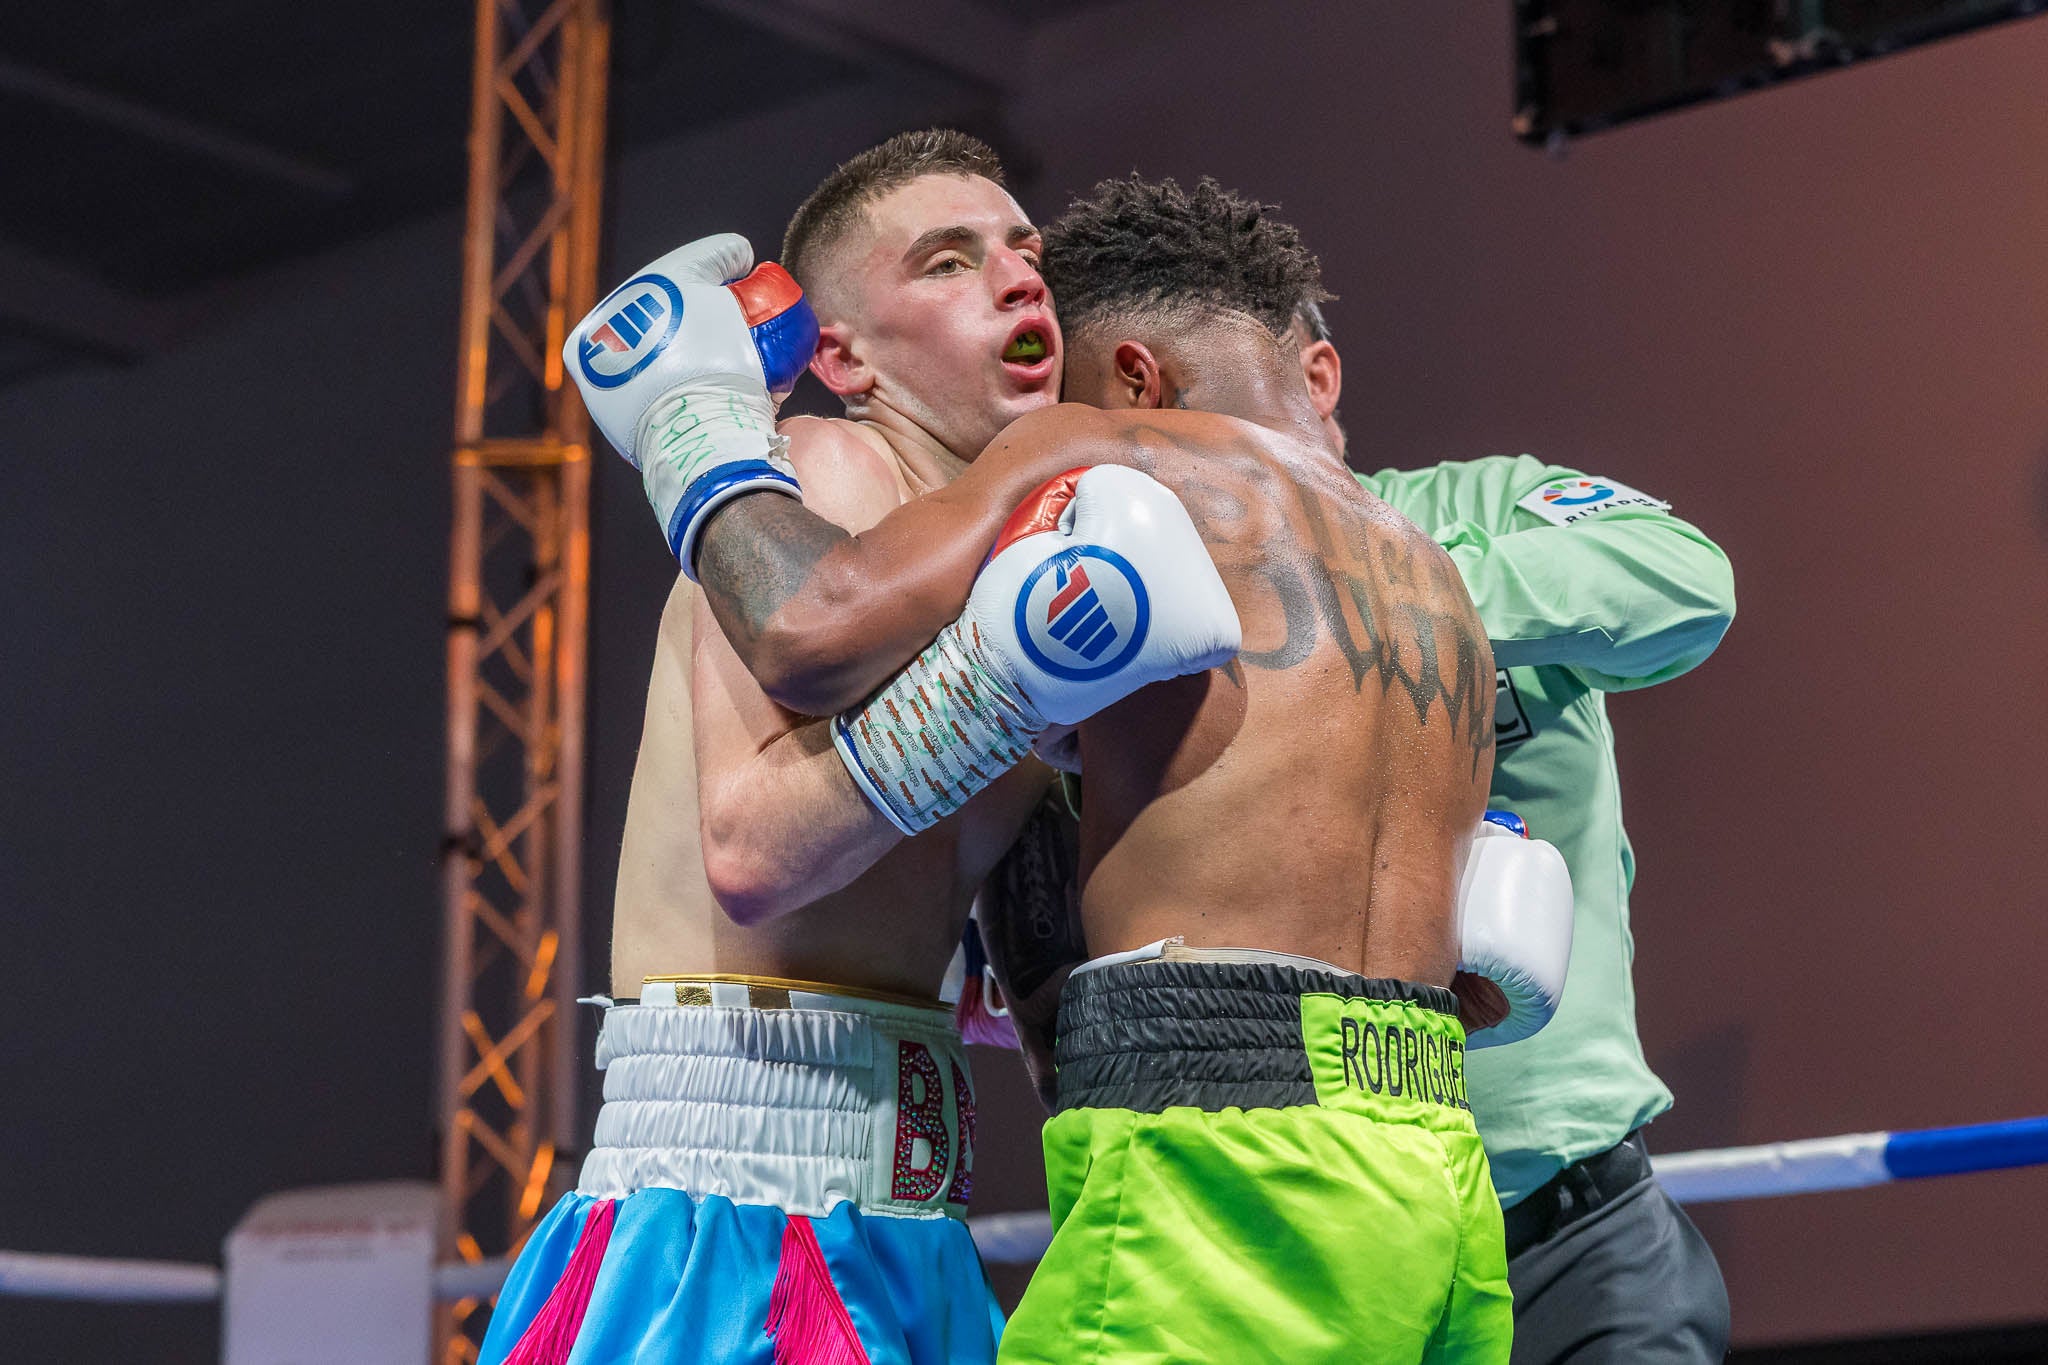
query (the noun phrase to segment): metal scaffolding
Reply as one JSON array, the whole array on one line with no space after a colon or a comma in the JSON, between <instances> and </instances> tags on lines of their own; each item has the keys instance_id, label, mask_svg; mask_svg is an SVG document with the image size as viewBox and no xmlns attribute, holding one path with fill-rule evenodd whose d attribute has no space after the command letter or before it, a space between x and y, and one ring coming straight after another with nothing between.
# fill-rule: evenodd
<instances>
[{"instance_id":1,"label":"metal scaffolding","mask_svg":"<svg viewBox=\"0 0 2048 1365\"><path fill-rule=\"evenodd\" d=\"M477 0L457 407L447 664L447 779L443 865L445 929L440 1055L440 1109L447 1252L473 1261L515 1251L562 1182L556 1156L578 1142L576 992L581 979L579 896L589 544L588 420L559 359L566 330L595 303L609 32L605 0ZM474 1361L484 1315L467 1299L442 1315L443 1362Z\"/></svg>"}]
</instances>

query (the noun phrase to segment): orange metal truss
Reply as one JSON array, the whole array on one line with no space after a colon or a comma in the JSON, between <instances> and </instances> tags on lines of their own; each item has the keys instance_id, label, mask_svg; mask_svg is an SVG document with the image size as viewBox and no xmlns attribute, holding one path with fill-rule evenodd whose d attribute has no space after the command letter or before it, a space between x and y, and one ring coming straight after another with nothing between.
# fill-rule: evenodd
<instances>
[{"instance_id":1,"label":"orange metal truss","mask_svg":"<svg viewBox=\"0 0 2048 1365\"><path fill-rule=\"evenodd\" d=\"M610 29L604 0L478 0L458 371L447 666L447 775L443 882L445 929L440 1055L440 1108L447 1253L473 1260L515 1252L570 1170L557 1156L578 1143L576 995L581 976L580 899L590 482L587 415L564 374L559 352L567 329L595 304ZM485 1314L468 1299L442 1314L443 1362L473 1362Z\"/></svg>"}]
</instances>

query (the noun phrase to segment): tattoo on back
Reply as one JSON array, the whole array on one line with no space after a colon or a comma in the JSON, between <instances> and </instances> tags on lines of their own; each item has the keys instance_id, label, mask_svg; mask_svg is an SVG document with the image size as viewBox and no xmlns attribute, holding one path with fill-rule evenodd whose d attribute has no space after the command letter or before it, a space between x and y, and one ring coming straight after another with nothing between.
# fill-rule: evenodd
<instances>
[{"instance_id":1,"label":"tattoo on back","mask_svg":"<svg viewBox=\"0 0 2048 1365\"><path fill-rule=\"evenodd\" d=\"M1454 567L1445 553L1325 466L1297 475L1245 431L1183 431L1134 414L1113 437L1124 463L1156 475L1180 496L1226 578L1266 593L1281 633L1276 645L1242 651L1226 676L1242 688L1244 667L1276 671L1296 668L1314 656L1325 635L1344 658L1358 692L1373 678L1384 693L1399 688L1428 726L1439 703L1452 735L1470 742L1474 769L1493 744L1494 685L1486 640ZM852 537L789 499L750 495L715 513L700 541L696 571L719 622L744 657L779 610L800 593L823 558Z\"/></svg>"},{"instance_id":2,"label":"tattoo on back","mask_svg":"<svg viewBox=\"0 0 2048 1365\"><path fill-rule=\"evenodd\" d=\"M1157 449L1162 435L1183 458L1158 471L1186 505L1227 578L1250 581L1276 608L1279 643L1240 652L1239 665L1278 672L1304 665L1326 636L1347 662L1355 691L1373 679L1385 693L1400 689L1424 726L1430 724L1439 704L1453 736L1471 744L1473 771L1493 745L1494 686L1489 647L1454 566L1441 549L1371 505L1340 499L1317 485L1329 480L1292 477L1253 441L1183 440L1154 426L1133 430L1133 440Z\"/></svg>"}]
</instances>

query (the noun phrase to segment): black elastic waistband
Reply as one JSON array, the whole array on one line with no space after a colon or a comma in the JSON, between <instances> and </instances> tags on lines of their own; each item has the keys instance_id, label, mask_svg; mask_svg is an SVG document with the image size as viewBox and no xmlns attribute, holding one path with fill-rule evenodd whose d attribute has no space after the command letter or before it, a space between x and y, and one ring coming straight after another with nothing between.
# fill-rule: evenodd
<instances>
[{"instance_id":1,"label":"black elastic waistband","mask_svg":"<svg viewBox=\"0 0 2048 1365\"><path fill-rule=\"evenodd\" d=\"M1313 993L1414 1005L1456 1018L1456 999L1449 990L1434 986L1268 963L1154 961L1107 966L1073 974L1062 988L1057 1029L1058 1108L1120 1108L1153 1114L1178 1105L1205 1109L1280 1107L1318 1103L1302 1032L1301 996Z\"/></svg>"}]
</instances>

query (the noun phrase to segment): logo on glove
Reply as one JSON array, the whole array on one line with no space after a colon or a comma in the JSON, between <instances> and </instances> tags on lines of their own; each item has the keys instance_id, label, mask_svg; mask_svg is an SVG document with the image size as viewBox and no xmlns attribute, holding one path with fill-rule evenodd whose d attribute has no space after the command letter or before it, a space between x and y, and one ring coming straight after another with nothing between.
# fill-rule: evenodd
<instances>
[{"instance_id":1,"label":"logo on glove","mask_svg":"<svg viewBox=\"0 0 2048 1365\"><path fill-rule=\"evenodd\" d=\"M1033 664L1055 677L1077 683L1107 677L1127 664L1144 642L1149 622L1149 602L1143 583L1129 562L1115 552L1094 545L1066 549L1042 562L1025 580L1016 602L1015 627L1024 651Z\"/></svg>"},{"instance_id":2,"label":"logo on glove","mask_svg":"<svg viewBox=\"0 0 2048 1365\"><path fill-rule=\"evenodd\" d=\"M604 320L576 342L578 361L586 382L603 390L623 385L655 359L677 331L683 311L683 301L675 284L660 275L639 275L615 291L593 314Z\"/></svg>"}]
</instances>

